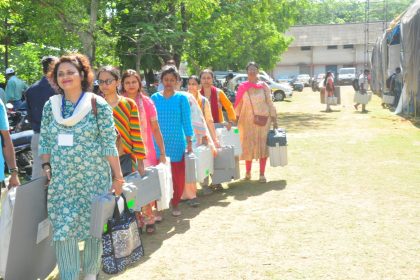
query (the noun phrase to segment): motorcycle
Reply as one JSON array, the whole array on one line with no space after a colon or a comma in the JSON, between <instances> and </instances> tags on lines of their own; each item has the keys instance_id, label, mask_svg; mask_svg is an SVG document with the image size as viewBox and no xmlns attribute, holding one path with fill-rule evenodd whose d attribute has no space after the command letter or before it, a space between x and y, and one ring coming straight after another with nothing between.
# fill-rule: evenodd
<instances>
[{"instance_id":1,"label":"motorcycle","mask_svg":"<svg viewBox=\"0 0 420 280\"><path fill-rule=\"evenodd\" d=\"M24 131L31 130L31 126L28 115L27 110L26 102L24 102L20 107L15 110L10 102L6 106L9 124L9 130L11 134Z\"/></svg>"},{"instance_id":2,"label":"motorcycle","mask_svg":"<svg viewBox=\"0 0 420 280\"><path fill-rule=\"evenodd\" d=\"M19 170L19 175L24 176L27 180L31 180L32 170L33 158L31 148L31 143L32 137L34 133L33 130L25 130L27 131L18 132L11 134L12 141L15 151L16 163ZM8 168L5 163L6 170Z\"/></svg>"}]
</instances>

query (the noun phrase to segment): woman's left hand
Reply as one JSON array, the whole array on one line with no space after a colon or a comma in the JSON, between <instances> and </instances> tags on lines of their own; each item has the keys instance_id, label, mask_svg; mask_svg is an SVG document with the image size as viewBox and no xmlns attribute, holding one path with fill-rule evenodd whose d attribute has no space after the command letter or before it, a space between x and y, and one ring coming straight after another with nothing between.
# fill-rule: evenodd
<instances>
[{"instance_id":1,"label":"woman's left hand","mask_svg":"<svg viewBox=\"0 0 420 280\"><path fill-rule=\"evenodd\" d=\"M138 167L138 171L141 177L145 176L146 174L146 170L145 172L144 166L139 164Z\"/></svg>"},{"instance_id":2,"label":"woman's left hand","mask_svg":"<svg viewBox=\"0 0 420 280\"><path fill-rule=\"evenodd\" d=\"M14 172L13 171L9 180L9 184L8 187L9 189L15 187L19 186L20 184L19 177L18 179L18 174Z\"/></svg>"},{"instance_id":3,"label":"woman's left hand","mask_svg":"<svg viewBox=\"0 0 420 280\"><path fill-rule=\"evenodd\" d=\"M121 195L123 191L122 188L124 182L121 178L121 180L113 180L111 188L111 193L112 191L114 192L116 196L120 196Z\"/></svg>"},{"instance_id":4,"label":"woman's left hand","mask_svg":"<svg viewBox=\"0 0 420 280\"><path fill-rule=\"evenodd\" d=\"M226 124L225 122L225 127L226 127L229 132L232 126L232 123L231 122L227 122Z\"/></svg>"},{"instance_id":5,"label":"woman's left hand","mask_svg":"<svg viewBox=\"0 0 420 280\"><path fill-rule=\"evenodd\" d=\"M192 145L192 141L188 141L190 142L187 142L187 153L189 154L193 152Z\"/></svg>"},{"instance_id":6,"label":"woman's left hand","mask_svg":"<svg viewBox=\"0 0 420 280\"><path fill-rule=\"evenodd\" d=\"M166 164L166 155L162 154L161 154L159 158L159 162L160 162L164 164Z\"/></svg>"}]
</instances>

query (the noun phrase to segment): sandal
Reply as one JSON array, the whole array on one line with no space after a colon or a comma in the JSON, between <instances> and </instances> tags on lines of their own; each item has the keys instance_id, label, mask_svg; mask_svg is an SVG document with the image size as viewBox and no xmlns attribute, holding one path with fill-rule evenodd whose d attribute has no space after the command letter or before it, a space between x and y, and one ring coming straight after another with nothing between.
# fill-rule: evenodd
<instances>
[{"instance_id":1,"label":"sandal","mask_svg":"<svg viewBox=\"0 0 420 280\"><path fill-rule=\"evenodd\" d=\"M163 217L159 215L156 215L155 218L155 222L158 223L162 222L163 221Z\"/></svg>"},{"instance_id":2,"label":"sandal","mask_svg":"<svg viewBox=\"0 0 420 280\"><path fill-rule=\"evenodd\" d=\"M147 234L151 234L155 233L156 229L156 228L155 224L147 224L146 227L146 232Z\"/></svg>"},{"instance_id":3,"label":"sandal","mask_svg":"<svg viewBox=\"0 0 420 280\"><path fill-rule=\"evenodd\" d=\"M223 190L223 188L222 184L215 184L217 185L212 185L211 187L213 191Z\"/></svg>"},{"instance_id":4,"label":"sandal","mask_svg":"<svg viewBox=\"0 0 420 280\"><path fill-rule=\"evenodd\" d=\"M194 207L194 208L199 206L200 204L197 200L197 198L192 198L194 199L190 199L187 203L190 207Z\"/></svg>"},{"instance_id":5,"label":"sandal","mask_svg":"<svg viewBox=\"0 0 420 280\"><path fill-rule=\"evenodd\" d=\"M246 173L245 177L246 178L242 179L247 181L251 180L251 174L250 173Z\"/></svg>"},{"instance_id":6,"label":"sandal","mask_svg":"<svg viewBox=\"0 0 420 280\"><path fill-rule=\"evenodd\" d=\"M260 175L259 182L262 183L266 183L267 181L266 177L264 175Z\"/></svg>"},{"instance_id":7,"label":"sandal","mask_svg":"<svg viewBox=\"0 0 420 280\"><path fill-rule=\"evenodd\" d=\"M177 217L181 215L181 211L177 208L173 208L172 211L172 216Z\"/></svg>"}]
</instances>

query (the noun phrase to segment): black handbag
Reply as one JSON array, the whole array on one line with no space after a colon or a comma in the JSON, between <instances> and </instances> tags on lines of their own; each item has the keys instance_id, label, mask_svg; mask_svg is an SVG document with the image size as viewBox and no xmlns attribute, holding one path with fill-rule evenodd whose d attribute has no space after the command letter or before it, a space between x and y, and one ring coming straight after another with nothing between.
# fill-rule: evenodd
<instances>
[{"instance_id":1,"label":"black handbag","mask_svg":"<svg viewBox=\"0 0 420 280\"><path fill-rule=\"evenodd\" d=\"M102 260L102 270L108 274L114 274L122 272L129 266L139 261L144 254L143 246L141 240L135 213L128 208L125 196L122 194L120 198L116 197L116 204L114 210L113 217L107 221L107 230L102 236L103 251ZM124 211L120 214L118 207L118 199L124 199Z\"/></svg>"}]
</instances>

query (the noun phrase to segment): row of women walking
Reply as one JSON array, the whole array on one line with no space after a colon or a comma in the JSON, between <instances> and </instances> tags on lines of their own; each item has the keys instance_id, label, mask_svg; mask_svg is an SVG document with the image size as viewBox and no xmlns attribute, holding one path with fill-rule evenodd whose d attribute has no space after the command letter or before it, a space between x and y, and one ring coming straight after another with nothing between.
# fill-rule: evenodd
<instances>
[{"instance_id":1,"label":"row of women walking","mask_svg":"<svg viewBox=\"0 0 420 280\"><path fill-rule=\"evenodd\" d=\"M205 70L198 76L190 76L188 83L188 92L179 92L180 76L175 66L164 66L160 76L164 89L149 97L143 93L140 74L133 70L127 70L121 75L115 67L106 66L97 71L97 78L103 98L90 92L94 78L93 72L87 58L79 53L61 57L48 74L50 83L60 94L52 96L44 106L40 134L39 150L42 160L43 171L49 180L47 203L49 217L53 227L53 238L61 280L78 279L80 272L79 242L84 241L83 273L86 279L95 279L100 269L102 251L101 240L89 234L91 200L97 196L111 191L121 195L125 175L134 171L145 174L145 168L170 160L173 183L172 216L181 216L179 205L182 198L188 199L191 206L197 206L197 185L185 183L185 153L191 153L194 147L204 144L211 146L215 155L220 145L216 136L215 125L223 125L228 129L237 123L243 152L240 158L246 161L246 180L250 180L252 159L260 159L260 182L265 182L265 166L268 154L266 140L271 124L277 129L276 110L272 102L270 88L257 79L258 65L252 62L247 65L248 80L239 87L235 104L231 104L223 92L213 86L214 76L212 70ZM156 230L155 223L162 220L162 215L154 210L155 202L144 207L137 215L140 227L144 223L148 234ZM268 118L265 124L256 124L255 118ZM224 119L222 107L227 111L228 121Z\"/></svg>"}]
</instances>

